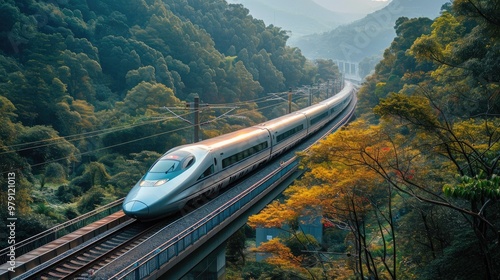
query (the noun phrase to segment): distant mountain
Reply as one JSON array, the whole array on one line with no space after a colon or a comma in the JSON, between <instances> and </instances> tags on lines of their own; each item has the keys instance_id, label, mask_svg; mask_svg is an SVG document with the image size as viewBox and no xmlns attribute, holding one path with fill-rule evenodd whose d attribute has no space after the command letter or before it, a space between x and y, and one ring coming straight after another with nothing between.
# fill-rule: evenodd
<instances>
[{"instance_id":1,"label":"distant mountain","mask_svg":"<svg viewBox=\"0 0 500 280\"><path fill-rule=\"evenodd\" d=\"M348 0L350 1L342 0L313 0L313 1L326 8L333 11L338 12L344 13L359 14L366 15L370 13L381 9L388 4L392 0L380 0L376 1L372 0Z\"/></svg>"},{"instance_id":2,"label":"distant mountain","mask_svg":"<svg viewBox=\"0 0 500 280\"><path fill-rule=\"evenodd\" d=\"M263 20L266 25L272 25L280 27L284 30L291 31L290 35L292 39L307 35L331 30L338 26L352 22L357 19L361 19L363 15L357 14L347 14L334 12L319 5L312 0L275 0L271 1L265 0L227 0L228 3L235 4L243 4L246 8L250 10L250 14L255 18Z\"/></svg>"},{"instance_id":3,"label":"distant mountain","mask_svg":"<svg viewBox=\"0 0 500 280\"><path fill-rule=\"evenodd\" d=\"M364 58L382 54L384 49L388 47L396 35L394 30L394 26L397 19L402 16L411 18L416 17L425 17L434 18L438 16L442 6L447 0L394 0L382 9L368 15L362 19L356 21L336 28L331 31L320 34L309 35L299 38L293 42L293 45L300 48L305 56L311 59L323 58L327 58L357 62L363 60Z\"/></svg>"}]
</instances>

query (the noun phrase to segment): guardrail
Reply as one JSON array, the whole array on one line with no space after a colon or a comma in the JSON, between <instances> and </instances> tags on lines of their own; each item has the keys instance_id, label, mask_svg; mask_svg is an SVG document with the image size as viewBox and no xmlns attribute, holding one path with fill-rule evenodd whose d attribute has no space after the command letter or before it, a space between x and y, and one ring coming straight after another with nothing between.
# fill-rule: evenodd
<instances>
[{"instance_id":1,"label":"guardrail","mask_svg":"<svg viewBox=\"0 0 500 280\"><path fill-rule=\"evenodd\" d=\"M277 170L262 179L258 182L211 213L197 223L172 238L160 246L153 252L143 257L112 277L112 279L144 279L173 258L177 256L189 246L193 244L208 233L222 222L241 209L253 199L259 195L269 187L285 176L285 174L295 171L298 166L298 159L294 157Z\"/></svg>"},{"instance_id":2,"label":"guardrail","mask_svg":"<svg viewBox=\"0 0 500 280\"><path fill-rule=\"evenodd\" d=\"M296 156L284 163L280 168L274 171L237 196L230 200L198 222L161 245L153 252L146 255L111 277L111 279L118 279L133 280L146 278L158 270L165 264L177 256L186 249L234 214L259 195L275 183L294 172L298 168L299 160ZM357 100L355 95L347 109L348 113L341 119L325 134L319 138L323 138L349 121L354 114L354 111Z\"/></svg>"},{"instance_id":3,"label":"guardrail","mask_svg":"<svg viewBox=\"0 0 500 280\"><path fill-rule=\"evenodd\" d=\"M53 241L69 233L79 229L94 222L120 210L124 197L108 204L95 209L74 219L68 221L21 241L16 244L16 255L20 256L21 255L40 247ZM10 247L0 250L0 263L4 263L8 261L8 257L7 255L10 251Z\"/></svg>"}]
</instances>

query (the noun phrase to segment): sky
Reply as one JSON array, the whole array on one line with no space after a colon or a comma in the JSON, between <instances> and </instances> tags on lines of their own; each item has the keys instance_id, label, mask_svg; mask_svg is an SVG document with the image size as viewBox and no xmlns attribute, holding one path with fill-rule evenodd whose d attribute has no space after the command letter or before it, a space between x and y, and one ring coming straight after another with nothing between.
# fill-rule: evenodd
<instances>
[{"instance_id":1,"label":"sky","mask_svg":"<svg viewBox=\"0 0 500 280\"><path fill-rule=\"evenodd\" d=\"M333 11L347 13L354 13L354 14L358 13L367 14L373 12L382 8L388 4L392 0L312 0L320 5Z\"/></svg>"}]
</instances>

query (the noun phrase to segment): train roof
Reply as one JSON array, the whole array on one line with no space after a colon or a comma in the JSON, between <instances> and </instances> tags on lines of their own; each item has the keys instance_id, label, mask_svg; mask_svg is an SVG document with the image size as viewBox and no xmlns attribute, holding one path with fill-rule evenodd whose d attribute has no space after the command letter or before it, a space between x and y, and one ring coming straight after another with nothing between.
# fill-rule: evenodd
<instances>
[{"instance_id":1,"label":"train roof","mask_svg":"<svg viewBox=\"0 0 500 280\"><path fill-rule=\"evenodd\" d=\"M264 129L267 128L271 128L275 126L279 126L285 124L291 120L297 119L301 119L305 118L303 112L297 111L295 112L290 113L292 114L287 114L277 118L269 120L263 123L253 126L256 127Z\"/></svg>"},{"instance_id":2,"label":"train roof","mask_svg":"<svg viewBox=\"0 0 500 280\"><path fill-rule=\"evenodd\" d=\"M201 145L205 146L210 149L216 149L224 147L232 144L250 139L254 139L259 136L266 135L264 136L269 136L267 129L253 126L253 127L244 128L230 133L225 134L212 138L198 142L196 145Z\"/></svg>"},{"instance_id":3,"label":"train roof","mask_svg":"<svg viewBox=\"0 0 500 280\"><path fill-rule=\"evenodd\" d=\"M309 107L296 111L251 127L245 128L198 142L199 143L189 144L188 145L194 145L202 147L204 149L217 149L243 141L253 139L259 136L265 135L269 136L267 128L268 129L285 124L290 121L290 118L296 119L301 118L309 112L312 112L343 97L350 92L353 87L352 83L346 82L346 86L338 93L332 97ZM187 145L184 145L173 149L178 149L187 146Z\"/></svg>"}]
</instances>

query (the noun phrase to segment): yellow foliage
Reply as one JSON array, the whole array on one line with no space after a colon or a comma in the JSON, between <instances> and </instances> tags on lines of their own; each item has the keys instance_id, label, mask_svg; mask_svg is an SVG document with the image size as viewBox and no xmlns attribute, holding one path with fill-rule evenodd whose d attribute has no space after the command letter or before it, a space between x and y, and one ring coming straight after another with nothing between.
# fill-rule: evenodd
<instances>
[{"instance_id":1,"label":"yellow foliage","mask_svg":"<svg viewBox=\"0 0 500 280\"><path fill-rule=\"evenodd\" d=\"M470 119L454 124L453 129L456 135L462 141L456 145L461 144L463 148L470 153L475 152L480 155L491 153L498 155L500 148L500 118L497 118L488 120L480 119Z\"/></svg>"},{"instance_id":2,"label":"yellow foliage","mask_svg":"<svg viewBox=\"0 0 500 280\"><path fill-rule=\"evenodd\" d=\"M275 201L270 204L263 210L259 214L249 217L248 224L252 227L280 227L286 223L290 221L295 217L297 217L297 213L291 209L288 208L284 205L277 201Z\"/></svg>"},{"instance_id":3,"label":"yellow foliage","mask_svg":"<svg viewBox=\"0 0 500 280\"><path fill-rule=\"evenodd\" d=\"M284 270L297 269L295 270L305 271L301 266L301 259L293 255L291 251L292 250L280 242L279 238L275 238L261 244L258 248L252 249L252 251L262 253L267 253L272 255L270 257L266 258L266 262L270 264L275 265L279 267Z\"/></svg>"}]
</instances>

